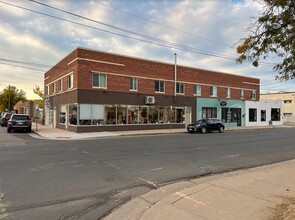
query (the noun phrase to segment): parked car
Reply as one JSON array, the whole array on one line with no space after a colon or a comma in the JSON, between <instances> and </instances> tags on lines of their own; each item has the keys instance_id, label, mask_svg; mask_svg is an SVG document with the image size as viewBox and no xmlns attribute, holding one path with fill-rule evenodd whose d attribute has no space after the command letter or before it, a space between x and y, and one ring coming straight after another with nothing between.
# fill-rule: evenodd
<instances>
[{"instance_id":1,"label":"parked car","mask_svg":"<svg viewBox=\"0 0 295 220\"><path fill-rule=\"evenodd\" d=\"M210 118L206 119L199 120L195 123L189 124L187 127L188 132L192 133L197 132L205 133L214 131L218 131L221 133L225 132L224 131L224 125L222 121L216 118Z\"/></svg>"},{"instance_id":2,"label":"parked car","mask_svg":"<svg viewBox=\"0 0 295 220\"><path fill-rule=\"evenodd\" d=\"M8 121L7 128L7 132L9 133L13 130L22 130L27 132L31 132L32 121L29 115L21 114L12 114L10 119Z\"/></svg>"},{"instance_id":3,"label":"parked car","mask_svg":"<svg viewBox=\"0 0 295 220\"><path fill-rule=\"evenodd\" d=\"M6 127L7 125L7 123L10 118L12 114L12 113L7 112L3 114L0 120L1 127Z\"/></svg>"}]
</instances>

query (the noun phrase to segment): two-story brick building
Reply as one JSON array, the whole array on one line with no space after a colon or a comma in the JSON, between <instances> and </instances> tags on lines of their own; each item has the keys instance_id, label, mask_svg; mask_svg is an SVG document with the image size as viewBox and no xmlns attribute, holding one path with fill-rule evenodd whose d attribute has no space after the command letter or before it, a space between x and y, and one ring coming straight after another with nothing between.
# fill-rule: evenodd
<instances>
[{"instance_id":1,"label":"two-story brick building","mask_svg":"<svg viewBox=\"0 0 295 220\"><path fill-rule=\"evenodd\" d=\"M45 75L45 100L46 124L55 127L77 132L107 131L124 130L174 128L184 128L186 123L206 117L217 117L229 123L233 126L245 126L245 101L259 101L260 85L259 79L248 77L176 65L176 63L166 63L89 49L77 48L48 71Z\"/></svg>"}]
</instances>

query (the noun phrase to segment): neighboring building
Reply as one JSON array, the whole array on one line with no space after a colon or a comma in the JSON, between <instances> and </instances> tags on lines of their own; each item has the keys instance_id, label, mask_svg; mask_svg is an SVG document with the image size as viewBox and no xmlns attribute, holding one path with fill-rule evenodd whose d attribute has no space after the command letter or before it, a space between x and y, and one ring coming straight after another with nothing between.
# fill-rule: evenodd
<instances>
[{"instance_id":1,"label":"neighboring building","mask_svg":"<svg viewBox=\"0 0 295 220\"><path fill-rule=\"evenodd\" d=\"M34 116L34 102L30 100L25 102L19 101L14 107L14 109L15 113L20 114L26 114L30 115L31 118L35 117Z\"/></svg>"},{"instance_id":2,"label":"neighboring building","mask_svg":"<svg viewBox=\"0 0 295 220\"><path fill-rule=\"evenodd\" d=\"M176 65L99 51L81 48L77 48L57 64L45 73L45 124L51 126L76 132L108 131L121 130L176 128L184 128L186 124L204 117L217 117L225 121L229 121L232 126L244 126L246 123L242 116L245 115L245 101L258 101L260 92L260 82L258 78L248 77Z\"/></svg>"},{"instance_id":3,"label":"neighboring building","mask_svg":"<svg viewBox=\"0 0 295 220\"><path fill-rule=\"evenodd\" d=\"M271 125L276 126L281 125L283 124L281 111L282 107L282 103L281 100L266 100L260 99L260 101L258 102L245 101L245 107L246 111L244 116L246 120L246 126L267 126Z\"/></svg>"},{"instance_id":4,"label":"neighboring building","mask_svg":"<svg viewBox=\"0 0 295 220\"><path fill-rule=\"evenodd\" d=\"M273 93L261 94L261 98L265 99L280 100L282 101L282 111L281 113L283 117L283 122L286 123L295 123L295 92L282 92L278 93Z\"/></svg>"}]
</instances>

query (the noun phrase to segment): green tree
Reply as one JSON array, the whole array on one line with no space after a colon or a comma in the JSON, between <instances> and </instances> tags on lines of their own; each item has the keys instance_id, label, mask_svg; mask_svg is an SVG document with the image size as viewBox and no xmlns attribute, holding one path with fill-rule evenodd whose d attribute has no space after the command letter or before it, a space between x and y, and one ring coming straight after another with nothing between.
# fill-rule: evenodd
<instances>
[{"instance_id":1,"label":"green tree","mask_svg":"<svg viewBox=\"0 0 295 220\"><path fill-rule=\"evenodd\" d=\"M41 89L39 85L35 85L35 89L34 87L33 92L41 98L41 100L35 100L35 103L38 104L39 108L44 108L44 93L42 89Z\"/></svg>"},{"instance_id":2,"label":"green tree","mask_svg":"<svg viewBox=\"0 0 295 220\"><path fill-rule=\"evenodd\" d=\"M241 40L237 49L239 56L236 60L238 63L242 63L247 60L252 62L253 66L257 67L261 61L261 59L265 59L271 55L277 55L281 60L273 66L273 70L277 72L276 79L279 80L287 80L295 78L295 0L262 0L263 7L258 18L257 17L248 29L250 33L248 37Z\"/></svg>"},{"instance_id":3,"label":"green tree","mask_svg":"<svg viewBox=\"0 0 295 220\"><path fill-rule=\"evenodd\" d=\"M6 110L11 111L16 103L20 101L25 102L23 101L27 101L25 92L22 90L17 89L15 86L8 86L8 87L3 90L3 91L0 95L0 106L2 106L2 110Z\"/></svg>"}]
</instances>

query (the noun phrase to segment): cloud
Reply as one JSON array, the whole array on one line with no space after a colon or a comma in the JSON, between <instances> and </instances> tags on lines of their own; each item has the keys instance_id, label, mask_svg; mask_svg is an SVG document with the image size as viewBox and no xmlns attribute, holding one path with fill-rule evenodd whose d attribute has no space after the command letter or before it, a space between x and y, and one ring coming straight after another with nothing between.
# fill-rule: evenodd
<instances>
[{"instance_id":1,"label":"cloud","mask_svg":"<svg viewBox=\"0 0 295 220\"><path fill-rule=\"evenodd\" d=\"M251 17L256 16L262 6L253 0L223 0L193 1L189 0L177 1L172 0L162 1L101 1L97 0L87 1L64 1L52 0L43 2L101 22L136 32L143 35L160 39L166 42L173 42L181 46L190 47L183 50L179 50L170 45L162 46L115 35L73 24L34 13L18 9L1 4L0 11L1 26L0 30L2 50L0 52L0 58L5 57L14 60L39 63L52 66L77 47L85 47L160 61L174 63L174 52L178 54L178 65L183 65L223 72L257 77L261 77L261 82L269 83L273 81L275 75L270 66L252 67L249 62L238 66L233 59L223 59L213 56L207 56L198 52L199 51L225 55L235 58L236 54L234 44L248 34L245 30L251 22ZM29 94L36 83L43 84L43 73L4 65L0 64L1 83L10 84L15 84ZM98 28L138 38L140 37L96 23L85 20L26 1L14 1L13 3L22 6ZM264 89L279 89L280 84L285 89L294 87L294 83L283 84L277 83ZM110 8L124 9L128 13ZM138 18L127 13L138 14ZM190 48L194 48L194 52L189 52ZM146 19L154 21L149 23ZM107 8L104 4L111 6Z\"/></svg>"}]
</instances>

